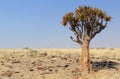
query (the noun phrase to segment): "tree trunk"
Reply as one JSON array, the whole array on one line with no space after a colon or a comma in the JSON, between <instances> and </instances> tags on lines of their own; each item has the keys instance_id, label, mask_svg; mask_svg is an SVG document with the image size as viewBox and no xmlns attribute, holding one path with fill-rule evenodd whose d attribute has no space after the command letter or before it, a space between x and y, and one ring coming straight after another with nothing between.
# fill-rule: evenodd
<instances>
[{"instance_id":1,"label":"tree trunk","mask_svg":"<svg viewBox=\"0 0 120 79\"><path fill-rule=\"evenodd\" d=\"M82 69L82 73L86 74L90 73L90 60L89 49L89 45L90 41L89 40L85 40L84 44L82 46L82 56L81 61Z\"/></svg>"}]
</instances>

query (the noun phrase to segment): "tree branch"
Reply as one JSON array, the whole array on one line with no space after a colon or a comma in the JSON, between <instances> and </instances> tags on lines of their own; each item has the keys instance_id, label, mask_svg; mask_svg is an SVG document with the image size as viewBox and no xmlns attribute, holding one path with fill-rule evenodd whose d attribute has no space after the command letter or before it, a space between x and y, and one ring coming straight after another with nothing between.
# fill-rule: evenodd
<instances>
[{"instance_id":1,"label":"tree branch","mask_svg":"<svg viewBox=\"0 0 120 79\"><path fill-rule=\"evenodd\" d=\"M78 40L73 39L72 35L71 37L70 35L71 40L75 42L80 44L81 46L83 44L81 40L80 41L78 36L77 39Z\"/></svg>"}]
</instances>

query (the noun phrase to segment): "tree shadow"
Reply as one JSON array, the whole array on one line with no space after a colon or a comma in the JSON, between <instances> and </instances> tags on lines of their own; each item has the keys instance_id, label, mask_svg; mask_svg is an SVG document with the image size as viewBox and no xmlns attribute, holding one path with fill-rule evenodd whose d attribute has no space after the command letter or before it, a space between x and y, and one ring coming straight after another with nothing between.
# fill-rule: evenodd
<instances>
[{"instance_id":1,"label":"tree shadow","mask_svg":"<svg viewBox=\"0 0 120 79\"><path fill-rule=\"evenodd\" d=\"M92 66L92 70L96 72L102 69L114 69L118 70L118 68L116 66L120 63L117 63L113 61L98 61L100 62L96 61L95 62L91 62Z\"/></svg>"}]
</instances>

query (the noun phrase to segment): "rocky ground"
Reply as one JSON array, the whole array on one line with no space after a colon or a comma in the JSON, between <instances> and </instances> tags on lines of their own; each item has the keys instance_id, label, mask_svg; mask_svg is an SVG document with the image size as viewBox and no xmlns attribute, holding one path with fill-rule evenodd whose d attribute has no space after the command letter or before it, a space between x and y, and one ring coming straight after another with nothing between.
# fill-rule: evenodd
<instances>
[{"instance_id":1,"label":"rocky ground","mask_svg":"<svg viewBox=\"0 0 120 79\"><path fill-rule=\"evenodd\" d=\"M50 54L50 53L45 51L39 52L35 50L30 50L26 52L28 53L19 53L13 52L8 55L0 56L0 79L83 79L79 76L81 76L80 67L80 56L78 53L70 54L72 53L63 54L65 53L55 52L58 54ZM109 59L111 58L106 59L107 57L108 56L100 57L91 56L92 63L93 69L94 70L90 75L86 75L86 79L120 79L120 61L117 57L117 59ZM23 50L27 50L29 49L25 49Z\"/></svg>"}]
</instances>

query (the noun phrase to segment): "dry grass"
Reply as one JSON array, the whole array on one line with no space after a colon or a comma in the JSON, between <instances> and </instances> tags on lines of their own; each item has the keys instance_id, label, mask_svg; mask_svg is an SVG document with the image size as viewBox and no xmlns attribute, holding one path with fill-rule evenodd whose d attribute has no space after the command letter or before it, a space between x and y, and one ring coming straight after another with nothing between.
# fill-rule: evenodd
<instances>
[{"instance_id":1,"label":"dry grass","mask_svg":"<svg viewBox=\"0 0 120 79\"><path fill-rule=\"evenodd\" d=\"M81 53L81 49L32 49L26 48L28 49L0 49L0 79L78 79L78 75L79 76L82 74L78 71L79 69ZM117 63L117 65L115 65L115 68L112 68L104 67L97 70L99 71L93 72L89 75L87 75L85 76L89 78L85 78L87 79L119 79L120 77L120 64L119 66L120 60L120 48L113 48L105 49L101 48L103 49L90 49L91 60L94 62L109 61L111 61Z\"/></svg>"}]
</instances>

